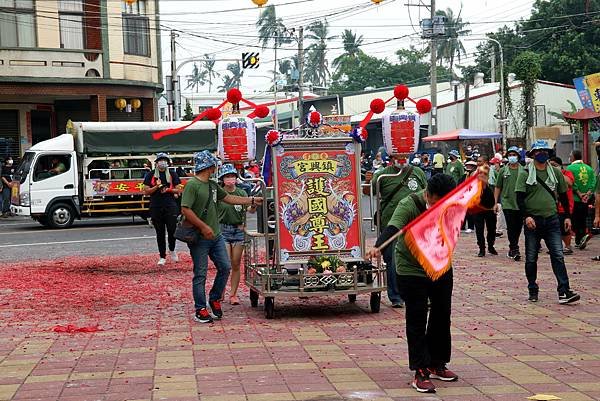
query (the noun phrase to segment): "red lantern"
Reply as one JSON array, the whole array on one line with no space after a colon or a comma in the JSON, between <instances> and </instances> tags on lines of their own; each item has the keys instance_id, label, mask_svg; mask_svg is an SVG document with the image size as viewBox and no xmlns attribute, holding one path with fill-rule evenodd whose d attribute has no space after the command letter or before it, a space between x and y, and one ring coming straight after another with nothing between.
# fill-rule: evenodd
<instances>
[{"instance_id":1,"label":"red lantern","mask_svg":"<svg viewBox=\"0 0 600 401\"><path fill-rule=\"evenodd\" d=\"M432 106L431 102L427 99L420 99L420 100L416 102L416 108L420 115L421 114L425 114L429 112L431 110Z\"/></svg>"},{"instance_id":2,"label":"red lantern","mask_svg":"<svg viewBox=\"0 0 600 401\"><path fill-rule=\"evenodd\" d=\"M256 116L257 117L262 119L263 118L267 117L269 114L269 109L267 106L263 105L260 105L255 108L254 113Z\"/></svg>"},{"instance_id":3,"label":"red lantern","mask_svg":"<svg viewBox=\"0 0 600 401\"><path fill-rule=\"evenodd\" d=\"M322 122L322 114L317 111L311 111L308 116L308 122L310 126L315 127L319 126Z\"/></svg>"},{"instance_id":4,"label":"red lantern","mask_svg":"<svg viewBox=\"0 0 600 401\"><path fill-rule=\"evenodd\" d=\"M218 128L218 144L219 156L225 161L234 163L247 161L255 159L256 147L256 128L253 120L247 117L239 116L229 116L220 121Z\"/></svg>"},{"instance_id":5,"label":"red lantern","mask_svg":"<svg viewBox=\"0 0 600 401\"><path fill-rule=\"evenodd\" d=\"M211 121L216 121L220 119L222 114L220 110L216 108L212 108L208 110L207 109L206 115L207 119Z\"/></svg>"},{"instance_id":6,"label":"red lantern","mask_svg":"<svg viewBox=\"0 0 600 401\"><path fill-rule=\"evenodd\" d=\"M276 130L269 130L265 136L266 143L271 146L275 146L281 142L282 137L280 132Z\"/></svg>"},{"instance_id":7,"label":"red lantern","mask_svg":"<svg viewBox=\"0 0 600 401\"><path fill-rule=\"evenodd\" d=\"M406 99L409 95L409 89L407 86L403 85L397 85L394 89L394 95L398 100L402 100Z\"/></svg>"},{"instance_id":8,"label":"red lantern","mask_svg":"<svg viewBox=\"0 0 600 401\"><path fill-rule=\"evenodd\" d=\"M373 113L378 114L382 113L385 109L385 102L381 99L377 98L373 100L372 100L370 104L370 109Z\"/></svg>"},{"instance_id":9,"label":"red lantern","mask_svg":"<svg viewBox=\"0 0 600 401\"><path fill-rule=\"evenodd\" d=\"M418 114L411 113L404 110L396 110L390 114L382 116L382 127L384 143L387 153L393 155L402 155L407 156L415 151L418 144L419 136L420 119Z\"/></svg>"},{"instance_id":10,"label":"red lantern","mask_svg":"<svg viewBox=\"0 0 600 401\"><path fill-rule=\"evenodd\" d=\"M227 91L227 101L233 104L239 104L242 98L242 94L240 90L236 88L233 88Z\"/></svg>"}]
</instances>

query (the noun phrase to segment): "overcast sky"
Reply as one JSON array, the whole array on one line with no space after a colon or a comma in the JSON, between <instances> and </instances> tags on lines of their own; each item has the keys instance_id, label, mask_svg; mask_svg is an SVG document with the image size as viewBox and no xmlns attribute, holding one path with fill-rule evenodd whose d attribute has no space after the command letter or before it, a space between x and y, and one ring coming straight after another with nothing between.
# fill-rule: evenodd
<instances>
[{"instance_id":1,"label":"overcast sky","mask_svg":"<svg viewBox=\"0 0 600 401\"><path fill-rule=\"evenodd\" d=\"M162 29L175 28L185 32L178 37L177 60L181 61L191 57L200 57L205 53L210 53L218 59L240 59L242 52L259 51L261 63L257 70L246 70L242 82L243 93L259 93L268 89L272 83L267 77L272 75L274 55L272 50L253 47L259 45L255 25L261 10L249 0L160 0ZM406 3L430 4L428 0L385 0L376 7L368 0L269 0L268 4L275 4L277 14L289 28L307 24L326 15L331 27L331 35L339 35L348 27L363 37L363 51L370 55L395 61L395 50L413 45L419 49L427 45L420 37L419 20L429 15L429 10L424 7L406 7ZM457 15L462 5L462 20L470 23L471 37L476 38L518 19L529 16L533 0L437 0L436 9L452 8ZM170 47L169 32L162 31L163 64L165 75L170 74ZM338 38L330 41L328 57L330 62L341 53L342 41ZM295 42L278 51L278 58L289 57L297 53L297 46ZM464 41L467 54L464 64L471 62L478 41ZM217 70L221 73L225 72L228 61L218 61ZM191 64L182 70L181 75L189 75L192 68ZM219 77L213 89L222 83ZM389 40L409 35L405 38Z\"/></svg>"}]
</instances>

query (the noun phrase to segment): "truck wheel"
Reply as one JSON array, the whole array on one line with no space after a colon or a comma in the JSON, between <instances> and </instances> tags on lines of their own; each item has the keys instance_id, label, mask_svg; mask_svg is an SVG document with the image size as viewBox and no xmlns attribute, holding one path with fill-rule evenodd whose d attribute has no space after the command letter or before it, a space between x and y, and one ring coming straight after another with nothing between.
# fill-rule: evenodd
<instances>
[{"instance_id":1,"label":"truck wheel","mask_svg":"<svg viewBox=\"0 0 600 401\"><path fill-rule=\"evenodd\" d=\"M49 211L47 219L49 227L57 229L62 228L69 228L73 224L75 217L74 210L70 205L63 203L59 203L52 206Z\"/></svg>"},{"instance_id":2,"label":"truck wheel","mask_svg":"<svg viewBox=\"0 0 600 401\"><path fill-rule=\"evenodd\" d=\"M251 289L249 291L249 295L251 306L252 307L256 307L258 306L259 294L255 290Z\"/></svg>"},{"instance_id":3,"label":"truck wheel","mask_svg":"<svg viewBox=\"0 0 600 401\"><path fill-rule=\"evenodd\" d=\"M44 227L49 227L48 220L46 217L47 216L43 216L36 219L36 221L42 225Z\"/></svg>"},{"instance_id":4,"label":"truck wheel","mask_svg":"<svg viewBox=\"0 0 600 401\"><path fill-rule=\"evenodd\" d=\"M380 312L381 292L372 292L370 298L370 305L372 313L378 313Z\"/></svg>"}]
</instances>

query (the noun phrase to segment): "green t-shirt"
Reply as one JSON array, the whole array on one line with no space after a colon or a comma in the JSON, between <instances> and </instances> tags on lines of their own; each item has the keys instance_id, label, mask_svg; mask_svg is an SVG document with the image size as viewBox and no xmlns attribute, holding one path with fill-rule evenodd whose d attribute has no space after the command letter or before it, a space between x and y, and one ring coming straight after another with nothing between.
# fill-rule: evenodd
<instances>
[{"instance_id":1,"label":"green t-shirt","mask_svg":"<svg viewBox=\"0 0 600 401\"><path fill-rule=\"evenodd\" d=\"M186 183L182 196L181 206L191 209L198 217L212 229L215 236L220 235L220 228L218 216L217 202L222 200L227 196L227 192L217 184L211 181L207 182L203 182L194 177ZM212 199L208 201L209 192L212 192Z\"/></svg>"},{"instance_id":2,"label":"green t-shirt","mask_svg":"<svg viewBox=\"0 0 600 401\"><path fill-rule=\"evenodd\" d=\"M574 202L581 202L580 197L576 194L579 192L584 194L591 190L593 193L596 186L596 177L593 169L588 165L580 161L576 161L578 162L574 162L567 167L567 170L572 172L574 176L573 192Z\"/></svg>"},{"instance_id":3,"label":"green t-shirt","mask_svg":"<svg viewBox=\"0 0 600 401\"><path fill-rule=\"evenodd\" d=\"M508 166L503 167L498 174L496 182L496 188L501 188L500 199L503 210L519 210L517 200L515 189L518 176L520 172L524 170L522 166L518 164L516 169L512 169Z\"/></svg>"},{"instance_id":4,"label":"green t-shirt","mask_svg":"<svg viewBox=\"0 0 600 401\"><path fill-rule=\"evenodd\" d=\"M557 214L557 205L556 201L553 197L543 186L536 182L536 185L527 185L528 171L524 169L519 174L515 188L516 192L526 192L525 205L525 214L547 218ZM553 168L558 182L556 189L559 194L565 193L568 188L563 174L559 169L548 165L547 168ZM547 180L548 176L547 170L541 170L537 169L537 177L544 182ZM528 168L536 168L532 163Z\"/></svg>"},{"instance_id":5,"label":"green t-shirt","mask_svg":"<svg viewBox=\"0 0 600 401\"><path fill-rule=\"evenodd\" d=\"M241 205L231 205L224 202L218 202L219 219L220 223L230 225L239 225L244 224L246 215L246 207ZM242 197L246 197L247 193L237 186L232 193L225 190L228 194Z\"/></svg>"},{"instance_id":6,"label":"green t-shirt","mask_svg":"<svg viewBox=\"0 0 600 401\"><path fill-rule=\"evenodd\" d=\"M463 178L465 174L465 171L463 165L460 161L456 160L456 161L448 163L445 169L445 174L452 176L457 184L462 181Z\"/></svg>"},{"instance_id":7,"label":"green t-shirt","mask_svg":"<svg viewBox=\"0 0 600 401\"><path fill-rule=\"evenodd\" d=\"M425 189L427 184L427 179L422 169L413 167L413 169L405 184L398 190L396 189L404 174L394 177L383 177L379 185L381 194L380 199L382 200L381 209L381 229L385 228L390 220L399 201L407 197L412 193ZM372 185L373 193L376 193L376 186L377 178L382 174L397 174L399 170L396 166L389 166L374 174L372 181ZM384 200L391 196L391 198L386 204ZM394 195L389 195L394 191Z\"/></svg>"},{"instance_id":8,"label":"green t-shirt","mask_svg":"<svg viewBox=\"0 0 600 401\"><path fill-rule=\"evenodd\" d=\"M395 255L396 274L401 275L427 277L423 268L410 252L405 242L404 235L401 235L396 242ZM421 213L415 202L411 196L407 196L399 202L388 225L401 229L413 220L418 217ZM425 205L425 201L423 196L424 190L422 190L416 194L422 201Z\"/></svg>"}]
</instances>

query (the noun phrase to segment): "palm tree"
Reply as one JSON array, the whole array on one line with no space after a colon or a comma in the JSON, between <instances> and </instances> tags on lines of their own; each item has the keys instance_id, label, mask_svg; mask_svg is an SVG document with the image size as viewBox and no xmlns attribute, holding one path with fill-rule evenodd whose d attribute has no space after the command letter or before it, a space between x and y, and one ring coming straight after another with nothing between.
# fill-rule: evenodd
<instances>
[{"instance_id":1,"label":"palm tree","mask_svg":"<svg viewBox=\"0 0 600 401\"><path fill-rule=\"evenodd\" d=\"M192 70L192 75L188 76L187 82L188 84L186 88L184 89L194 88L196 89L196 93L198 92L198 88L203 85L205 84L206 75L206 71L200 71L200 70L195 62L194 64L193 71Z\"/></svg>"},{"instance_id":2,"label":"palm tree","mask_svg":"<svg viewBox=\"0 0 600 401\"><path fill-rule=\"evenodd\" d=\"M355 59L363 51L359 48L363 43L363 35L358 36L349 29L345 29L341 37L343 42L344 52L343 54L339 56L333 61L332 66L336 69L349 62Z\"/></svg>"},{"instance_id":3,"label":"palm tree","mask_svg":"<svg viewBox=\"0 0 600 401\"><path fill-rule=\"evenodd\" d=\"M306 74L307 79L320 86L326 86L330 76L329 63L327 57L327 45L328 41L335 39L339 36L329 36L329 24L326 19L322 21L316 21L310 24L307 28L308 33L305 38L315 41L307 47L308 52Z\"/></svg>"},{"instance_id":4,"label":"palm tree","mask_svg":"<svg viewBox=\"0 0 600 401\"><path fill-rule=\"evenodd\" d=\"M241 79L243 76L243 70L239 62L234 63L230 63L227 67L227 71L232 75L226 74L228 75L223 76L223 85L218 88L219 92L224 92L230 89L235 88L239 88L241 85Z\"/></svg>"},{"instance_id":5,"label":"palm tree","mask_svg":"<svg viewBox=\"0 0 600 401\"><path fill-rule=\"evenodd\" d=\"M453 66L455 57L460 64L461 56L467 55L461 40L457 37L470 33L471 29L466 29L468 23L463 22L461 16L462 6L457 16L455 17L452 9L448 8L445 10L438 10L435 15L444 16L446 19L446 38L437 40L437 44L438 60L441 66L442 61L447 61L451 70Z\"/></svg>"},{"instance_id":6,"label":"palm tree","mask_svg":"<svg viewBox=\"0 0 600 401\"><path fill-rule=\"evenodd\" d=\"M259 41L264 49L269 43L273 43L275 48L281 47L282 44L291 43L291 38L285 34L287 29L285 26L282 19L276 17L275 5L268 5L260 15L256 25L258 27Z\"/></svg>"},{"instance_id":7,"label":"palm tree","mask_svg":"<svg viewBox=\"0 0 600 401\"><path fill-rule=\"evenodd\" d=\"M206 81L209 85L209 93L211 92L212 88L212 82L213 78L217 78L221 75L214 69L216 61L215 61L214 57L210 57L209 54L204 54L204 59L203 64L204 70L206 74Z\"/></svg>"}]
</instances>

